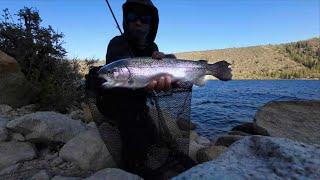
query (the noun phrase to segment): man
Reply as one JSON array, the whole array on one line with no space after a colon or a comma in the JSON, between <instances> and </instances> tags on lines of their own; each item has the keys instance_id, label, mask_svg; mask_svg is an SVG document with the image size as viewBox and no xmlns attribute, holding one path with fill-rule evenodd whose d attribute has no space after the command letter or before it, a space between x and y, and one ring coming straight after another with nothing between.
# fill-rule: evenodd
<instances>
[{"instance_id":1,"label":"man","mask_svg":"<svg viewBox=\"0 0 320 180\"><path fill-rule=\"evenodd\" d=\"M124 162L124 169L128 171L145 177L152 176L149 171L144 168L144 160L146 160L149 147L159 142L160 138L155 125L150 119L148 113L147 98L148 94L154 90L159 91L165 91L171 89L171 80L170 76L162 76L152 80L146 88L134 90L122 88L115 88L108 90L101 90L97 99L97 105L100 112L109 119L114 119L120 132L122 144L122 158ZM166 55L159 51L157 46L154 42L157 32L159 20L157 9L150 0L127 0L123 5L123 24L124 34L113 38L109 43L106 56L106 64L110 63L119 59L135 57L150 57L161 60Z\"/></svg>"},{"instance_id":2,"label":"man","mask_svg":"<svg viewBox=\"0 0 320 180\"><path fill-rule=\"evenodd\" d=\"M157 8L153 4L150 0L127 0L127 2L123 4L123 25L124 33L123 35L114 37L109 43L107 52L106 57L106 62L107 64L116 60L121 59L133 57L151 57L155 59L161 59L165 57L165 54L159 51L157 46L154 41L157 33L159 20ZM171 84L171 80L170 76L163 76L150 82L146 89L147 91L156 90L166 90L170 89Z\"/></svg>"}]
</instances>

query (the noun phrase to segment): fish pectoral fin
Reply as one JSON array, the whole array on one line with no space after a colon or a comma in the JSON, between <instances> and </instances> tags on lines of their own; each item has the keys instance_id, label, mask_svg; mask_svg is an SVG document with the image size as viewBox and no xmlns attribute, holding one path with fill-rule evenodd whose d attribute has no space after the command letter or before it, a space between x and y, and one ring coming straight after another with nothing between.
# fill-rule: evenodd
<instances>
[{"instance_id":1,"label":"fish pectoral fin","mask_svg":"<svg viewBox=\"0 0 320 180\"><path fill-rule=\"evenodd\" d=\"M206 79L205 81L205 76L203 76L199 78L195 81L195 85L196 85L201 87L205 85Z\"/></svg>"}]
</instances>

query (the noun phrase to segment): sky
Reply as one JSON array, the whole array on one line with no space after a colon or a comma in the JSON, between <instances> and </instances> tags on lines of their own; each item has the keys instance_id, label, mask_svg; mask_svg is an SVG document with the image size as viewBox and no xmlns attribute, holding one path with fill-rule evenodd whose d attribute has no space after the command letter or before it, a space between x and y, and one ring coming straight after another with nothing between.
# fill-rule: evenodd
<instances>
[{"instance_id":1,"label":"sky","mask_svg":"<svg viewBox=\"0 0 320 180\"><path fill-rule=\"evenodd\" d=\"M269 44L277 44L308 39L313 37L320 36L320 0L152 0L159 10L160 22L156 41L161 52L170 53L219 49L250 46ZM8 8L13 14L23 7L33 7L39 10L40 15L43 20L42 26L46 26L51 25L56 31L64 33L64 46L68 52L68 58L91 58L104 59L107 45L112 38L120 34L104 0L0 0L0 9ZM122 25L122 5L125 0L109 0L120 25Z\"/></svg>"}]
</instances>

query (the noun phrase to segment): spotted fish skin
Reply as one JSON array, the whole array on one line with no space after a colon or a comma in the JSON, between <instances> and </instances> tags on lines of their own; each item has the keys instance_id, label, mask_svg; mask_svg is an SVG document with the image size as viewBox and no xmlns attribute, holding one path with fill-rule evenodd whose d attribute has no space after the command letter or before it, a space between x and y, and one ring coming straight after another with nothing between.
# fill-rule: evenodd
<instances>
[{"instance_id":1,"label":"spotted fish skin","mask_svg":"<svg viewBox=\"0 0 320 180\"><path fill-rule=\"evenodd\" d=\"M133 89L146 87L150 81L158 77L163 75L167 75L171 76L172 82L178 81L185 82L190 82L196 85L201 86L205 85L204 76L207 75L211 75L219 79L224 81L231 80L232 77L230 64L225 61L220 61L213 64L209 64L204 60L195 61L187 60L166 58L159 60L148 58L131 58L127 59L122 59L111 63L104 66L98 71L99 77L105 80L103 84L103 88L112 88L116 87L131 88Z\"/></svg>"}]
</instances>

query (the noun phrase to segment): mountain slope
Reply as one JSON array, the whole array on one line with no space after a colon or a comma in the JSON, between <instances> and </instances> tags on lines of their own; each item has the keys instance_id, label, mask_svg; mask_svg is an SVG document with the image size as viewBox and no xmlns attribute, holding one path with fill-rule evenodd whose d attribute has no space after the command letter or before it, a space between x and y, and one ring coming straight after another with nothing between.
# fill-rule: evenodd
<instances>
[{"instance_id":1,"label":"mountain slope","mask_svg":"<svg viewBox=\"0 0 320 180\"><path fill-rule=\"evenodd\" d=\"M207 60L212 63L222 60L226 60L231 63L232 63L234 79L272 79L311 78L320 78L320 67L320 62L319 58L320 52L320 38L314 38L309 40L286 44L257 46L241 48L233 48L218 50L201 51L193 52L179 53L175 54L177 58L195 60Z\"/></svg>"}]
</instances>

